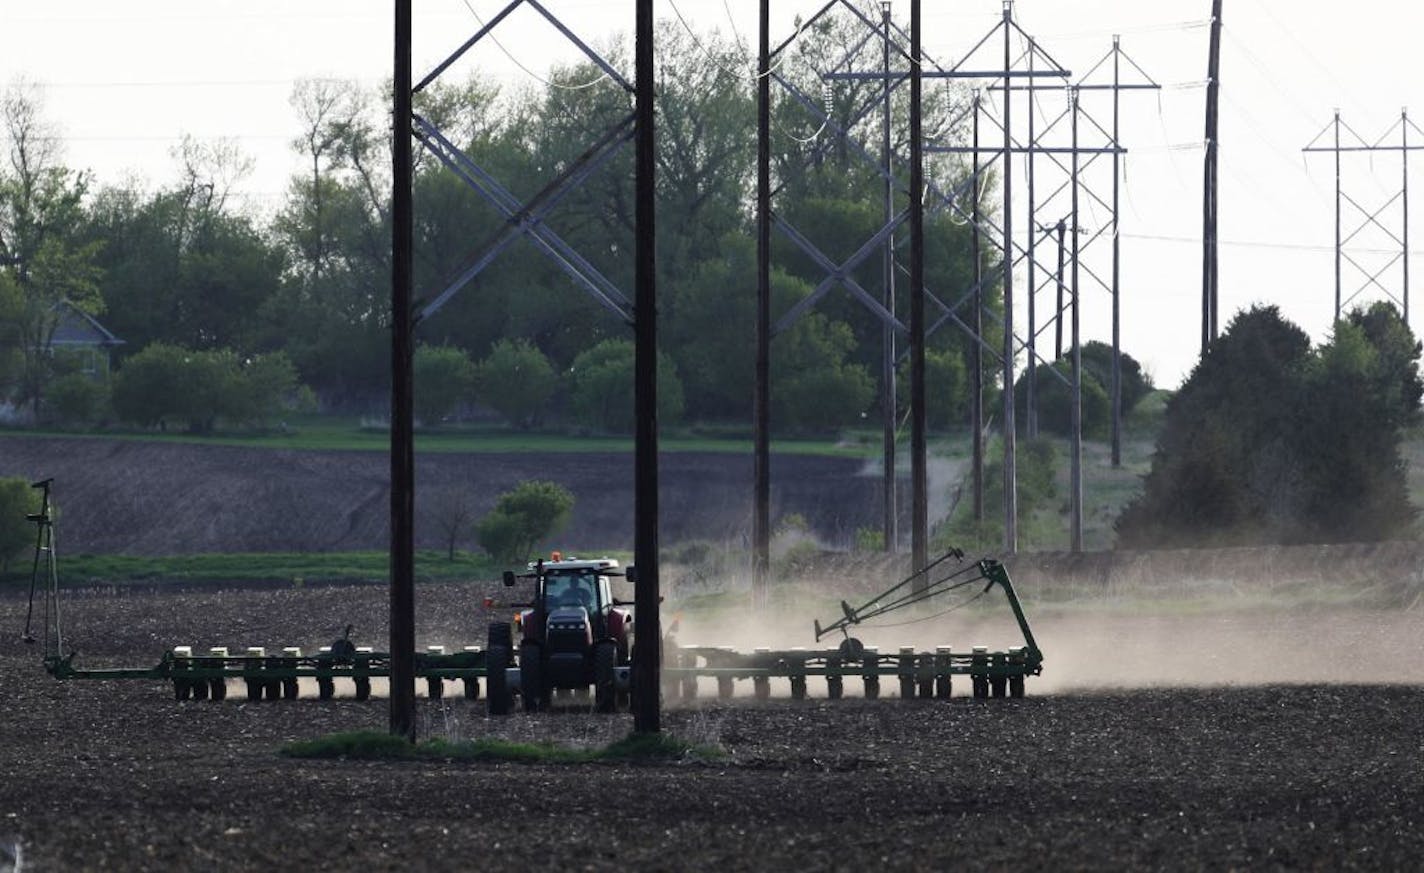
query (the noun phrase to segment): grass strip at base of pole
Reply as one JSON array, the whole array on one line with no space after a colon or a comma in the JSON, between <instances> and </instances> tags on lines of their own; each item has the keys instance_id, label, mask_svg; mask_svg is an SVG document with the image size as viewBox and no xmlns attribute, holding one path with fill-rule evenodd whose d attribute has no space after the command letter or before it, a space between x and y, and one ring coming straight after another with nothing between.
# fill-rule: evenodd
<instances>
[{"instance_id":1,"label":"grass strip at base of pole","mask_svg":"<svg viewBox=\"0 0 1424 873\"><path fill-rule=\"evenodd\" d=\"M291 742L281 748L279 754L285 757L301 759L374 760L417 760L496 761L520 763L663 762L718 760L726 757L726 752L717 746L694 744L663 734L632 734L602 748L578 749L550 742L526 743L491 738L463 741L451 741L437 738L413 744L400 737L377 731L357 731L332 734L311 740Z\"/></svg>"}]
</instances>

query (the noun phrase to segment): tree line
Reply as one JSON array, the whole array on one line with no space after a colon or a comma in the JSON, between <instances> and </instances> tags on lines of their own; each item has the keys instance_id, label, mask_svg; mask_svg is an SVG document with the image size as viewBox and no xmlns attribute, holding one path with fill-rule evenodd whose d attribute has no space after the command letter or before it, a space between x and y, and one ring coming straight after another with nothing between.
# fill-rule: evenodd
<instances>
[{"instance_id":1,"label":"tree line","mask_svg":"<svg viewBox=\"0 0 1424 873\"><path fill-rule=\"evenodd\" d=\"M366 413L383 407L389 386L389 92L335 79L299 81L289 98L301 130L291 143L302 164L270 216L241 207L234 193L253 166L233 143L186 140L174 150L177 179L161 185L99 181L65 163L39 89L19 83L5 93L2 118L10 145L0 184L0 389L41 418L92 420L108 414L138 426L262 422L273 408L252 402L252 390L272 391L275 403L310 402L325 410ZM755 109L750 65L742 48L719 36L663 25L657 71L660 323L671 420L744 422L750 415L756 289L754 214ZM579 289L527 239L519 240L417 330L423 358L416 399L436 421L472 403L494 410L514 427L570 425L616 430L629 426L632 380L618 384L632 347L628 327ZM882 224L883 178L851 145L827 132L840 126L865 143L878 141L878 113L861 112L881 86L868 80L823 85L817 75L855 45L860 33L849 23L822 19L800 37L781 73L819 100L827 123L793 98L773 103L775 213L815 242L832 262L847 260ZM524 202L630 111L632 97L610 82L581 89L599 73L590 63L557 67L542 84L512 89L478 77L436 84L419 93L415 110ZM836 287L773 341L773 425L783 432L829 430L879 412L881 326L853 296ZM417 297L432 299L505 224L502 216L430 154L418 151L415 172ZM623 148L548 215L547 225L631 297L634 181L631 149ZM68 374L50 347L60 300L96 316L121 339L115 377L104 393L52 388ZM975 275L964 222L940 208L926 221L926 285L952 299ZM951 327L929 342L932 419L959 422L967 406L967 339ZM773 318L812 295L828 270L782 235L774 233ZM140 364L152 391L195 382L216 399L197 408L183 398L160 410L131 400ZM944 191L966 178L959 158L929 156L929 178ZM927 118L950 118L964 93L939 88L927 95ZM873 294L882 293L881 259L872 256L849 274ZM895 148L906 152L908 94L896 92ZM527 379L537 407L508 400L512 379ZM985 295L991 315L1001 307L996 286ZM908 321L908 302L901 292L896 314ZM908 233L895 239L902 260L907 256ZM949 141L965 134L957 128L935 131ZM907 167L892 170L903 192ZM186 369L154 381L162 367Z\"/></svg>"}]
</instances>

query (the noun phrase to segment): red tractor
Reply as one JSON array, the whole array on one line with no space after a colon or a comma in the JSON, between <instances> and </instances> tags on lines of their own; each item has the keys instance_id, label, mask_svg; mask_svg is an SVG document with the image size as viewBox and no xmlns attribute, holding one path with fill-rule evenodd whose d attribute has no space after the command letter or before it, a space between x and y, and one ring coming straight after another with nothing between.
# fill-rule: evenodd
<instances>
[{"instance_id":1,"label":"red tractor","mask_svg":"<svg viewBox=\"0 0 1424 873\"><path fill-rule=\"evenodd\" d=\"M514 587L521 579L534 581L533 598L515 615L513 624L502 622L490 623L487 656L488 711L492 715L508 714L512 706L512 692L517 690L527 712L549 708L555 689L566 689L584 695L591 684L597 712L613 712L627 700L630 683L629 667L633 641L633 616L628 603L614 599L610 579L621 576L633 581L633 567L621 572L617 560L603 558L594 560L564 559L556 552L552 561L533 562L525 574L503 573L505 587ZM515 630L519 637L516 651Z\"/></svg>"}]
</instances>

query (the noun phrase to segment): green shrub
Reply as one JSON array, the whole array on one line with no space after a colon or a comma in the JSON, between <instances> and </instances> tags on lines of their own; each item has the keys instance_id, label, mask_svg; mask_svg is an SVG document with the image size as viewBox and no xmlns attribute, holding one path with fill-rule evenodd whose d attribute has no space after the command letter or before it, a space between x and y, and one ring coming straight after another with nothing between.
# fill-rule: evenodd
<instances>
[{"instance_id":1,"label":"green shrub","mask_svg":"<svg viewBox=\"0 0 1424 873\"><path fill-rule=\"evenodd\" d=\"M107 381L96 379L84 373L75 372L56 378L49 386L44 401L50 417L58 424L65 427L85 427L103 419L109 404L109 385Z\"/></svg>"},{"instance_id":2,"label":"green shrub","mask_svg":"<svg viewBox=\"0 0 1424 873\"><path fill-rule=\"evenodd\" d=\"M855 535L855 550L859 552L877 552L884 551L885 536L883 529L873 528L859 528Z\"/></svg>"},{"instance_id":3,"label":"green shrub","mask_svg":"<svg viewBox=\"0 0 1424 873\"><path fill-rule=\"evenodd\" d=\"M634 427L634 380L635 348L631 341L611 339L602 342L578 355L572 363L571 407L582 423L601 430L618 433L631 433ZM670 359L660 353L658 357L658 416L661 424L673 423L681 418L685 402L682 384Z\"/></svg>"},{"instance_id":4,"label":"green shrub","mask_svg":"<svg viewBox=\"0 0 1424 873\"><path fill-rule=\"evenodd\" d=\"M26 479L15 477L0 478L0 574L7 573L11 562L34 546L36 536L35 525L25 517L40 510L40 491L31 487Z\"/></svg>"},{"instance_id":5,"label":"green shrub","mask_svg":"<svg viewBox=\"0 0 1424 873\"><path fill-rule=\"evenodd\" d=\"M558 376L549 360L538 348L528 341L503 339L495 343L488 357L476 367L475 376L476 395L481 402L498 412L512 425L520 429L538 425L558 385Z\"/></svg>"},{"instance_id":6,"label":"green shrub","mask_svg":"<svg viewBox=\"0 0 1424 873\"><path fill-rule=\"evenodd\" d=\"M541 541L561 530L567 522L574 503L574 497L568 490L555 483L544 481L526 481L498 498L494 508L477 524L476 533L480 544L495 560L506 563L523 563Z\"/></svg>"},{"instance_id":7,"label":"green shrub","mask_svg":"<svg viewBox=\"0 0 1424 873\"><path fill-rule=\"evenodd\" d=\"M296 370L285 353L256 356L245 361L228 349L196 351L163 343L152 343L126 361L115 376L112 389L114 413L122 420L144 427L166 427L169 422L185 421L190 432L211 433L219 420L231 424L261 424L301 397L303 388L298 384Z\"/></svg>"},{"instance_id":8,"label":"green shrub","mask_svg":"<svg viewBox=\"0 0 1424 873\"><path fill-rule=\"evenodd\" d=\"M415 417L427 427L437 426L455 411L461 402L469 396L474 387L476 370L466 353L461 349L449 346L422 346L415 351L413 364L414 395L413 400Z\"/></svg>"}]
</instances>

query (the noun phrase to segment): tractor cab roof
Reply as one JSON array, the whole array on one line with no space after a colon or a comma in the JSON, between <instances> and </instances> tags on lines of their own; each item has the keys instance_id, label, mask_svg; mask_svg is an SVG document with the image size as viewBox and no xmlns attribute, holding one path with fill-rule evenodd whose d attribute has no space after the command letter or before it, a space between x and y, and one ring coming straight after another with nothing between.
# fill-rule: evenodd
<instances>
[{"instance_id":1,"label":"tractor cab roof","mask_svg":"<svg viewBox=\"0 0 1424 873\"><path fill-rule=\"evenodd\" d=\"M605 558L584 560L572 557L567 559L559 559L542 562L543 572L547 574L552 572L589 570L598 571L618 570L620 564L617 560ZM538 562L532 562L528 565L530 570L536 570L539 566Z\"/></svg>"}]
</instances>

